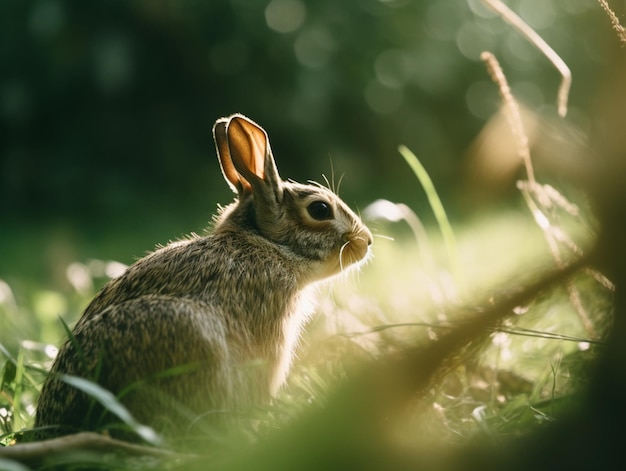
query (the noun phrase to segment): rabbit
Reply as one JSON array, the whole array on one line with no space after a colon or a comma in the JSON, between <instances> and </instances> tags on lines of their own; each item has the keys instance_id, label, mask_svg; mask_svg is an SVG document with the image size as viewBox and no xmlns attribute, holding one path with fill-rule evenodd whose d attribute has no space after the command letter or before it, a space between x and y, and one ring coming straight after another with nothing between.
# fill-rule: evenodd
<instances>
[{"instance_id":1,"label":"rabbit","mask_svg":"<svg viewBox=\"0 0 626 471\"><path fill-rule=\"evenodd\" d=\"M217 120L212 132L223 177L237 196L227 207L220 207L206 236L194 235L159 248L131 265L122 275L108 282L88 305L68 339L60 349L38 399L34 428L47 438L82 430L101 430L116 420L86 394L64 382L60 374L88 378L115 394L137 420L168 436L188 432L199 417L218 421L220 416L269 402L285 382L302 327L311 314L312 286L362 263L369 257L372 235L356 214L330 190L316 183L303 184L280 179L266 132L257 124L239 113ZM117 437L115 426L108 431Z\"/></svg>"}]
</instances>

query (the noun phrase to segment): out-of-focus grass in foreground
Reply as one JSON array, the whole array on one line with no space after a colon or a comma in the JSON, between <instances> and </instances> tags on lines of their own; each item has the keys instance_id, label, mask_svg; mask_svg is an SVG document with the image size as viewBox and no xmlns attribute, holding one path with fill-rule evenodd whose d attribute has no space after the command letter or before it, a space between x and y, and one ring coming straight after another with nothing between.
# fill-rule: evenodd
<instances>
[{"instance_id":1,"label":"out-of-focus grass in foreground","mask_svg":"<svg viewBox=\"0 0 626 471\"><path fill-rule=\"evenodd\" d=\"M454 228L461 279L454 278L448 265L447 247L436 228L427 228L418 241L402 223L370 222L376 235L373 259L359 271L320 287L318 309L306 332L289 384L270 410L270 428L332 393L334 385L369 359L412 345L434 341L451 324L472 310L487 307L491 297L514 291L539 275L541 270L554 265L542 232L523 208L485 215ZM585 371L608 325L609 295L592 277L581 274L575 281L584 297L581 301L594 322L594 332L587 332L565 288L542 294L530 306L519 306L512 318L465 353L425 400L420 400L397 428L397 440L423 445L471 439L479 434L494 436L521 433L558 416L560 410L576 400L573 394L585 385ZM16 293L6 282L0 282L0 367L2 371L0 402L0 438L7 444L15 431L31 426L39 387L57 347L65 335L59 316L72 325L95 292L105 281L125 267L121 262L77 261L64 268L68 281L66 290L30 289ZM581 247L589 246L592 237L580 218L569 222L569 232Z\"/></svg>"}]
</instances>

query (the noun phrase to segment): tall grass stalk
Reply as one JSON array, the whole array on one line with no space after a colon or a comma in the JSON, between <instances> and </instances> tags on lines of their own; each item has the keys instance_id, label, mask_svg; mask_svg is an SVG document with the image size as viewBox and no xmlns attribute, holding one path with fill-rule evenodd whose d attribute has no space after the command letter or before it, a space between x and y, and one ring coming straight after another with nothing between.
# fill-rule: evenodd
<instances>
[{"instance_id":1,"label":"tall grass stalk","mask_svg":"<svg viewBox=\"0 0 626 471\"><path fill-rule=\"evenodd\" d=\"M407 163L411 168L418 179L425 192L430 205L432 209L443 238L451 271L459 287L463 286L462 279L462 271L460 265L456 240L445 210L433 183L427 171L412 151L402 144L398 149L400 153Z\"/></svg>"},{"instance_id":2,"label":"tall grass stalk","mask_svg":"<svg viewBox=\"0 0 626 471\"><path fill-rule=\"evenodd\" d=\"M22 409L21 411L23 389L24 371L25 366L23 348L20 348L16 360L16 370L14 382L13 409L13 430L19 430L25 426L21 417Z\"/></svg>"},{"instance_id":3,"label":"tall grass stalk","mask_svg":"<svg viewBox=\"0 0 626 471\"><path fill-rule=\"evenodd\" d=\"M611 22L613 28L622 44L626 44L626 30L621 24L616 14L611 8L606 0L598 0L599 3L604 10L607 14Z\"/></svg>"}]
</instances>

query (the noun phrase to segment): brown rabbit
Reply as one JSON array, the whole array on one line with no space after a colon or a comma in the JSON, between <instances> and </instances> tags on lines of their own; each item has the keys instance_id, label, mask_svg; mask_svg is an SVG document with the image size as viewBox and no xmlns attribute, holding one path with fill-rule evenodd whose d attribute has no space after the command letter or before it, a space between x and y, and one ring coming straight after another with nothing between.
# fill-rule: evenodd
<instances>
[{"instance_id":1,"label":"brown rabbit","mask_svg":"<svg viewBox=\"0 0 626 471\"><path fill-rule=\"evenodd\" d=\"M194 236L159 249L129 267L124 274L108 283L93 299L74 328L71 338L62 346L40 394L35 423L45 437L80 430L105 428L112 419L87 395L63 381L60 374L89 378L117 395L138 421L152 426L168 435L183 432L199 417L215 417L256 404L266 403L285 381L302 325L309 315L309 286L366 260L373 237L356 215L333 193L322 186L281 180L264 130L249 119L239 114L217 120L212 130L223 175L239 198L220 210L211 233L203 237Z\"/></svg>"}]
</instances>

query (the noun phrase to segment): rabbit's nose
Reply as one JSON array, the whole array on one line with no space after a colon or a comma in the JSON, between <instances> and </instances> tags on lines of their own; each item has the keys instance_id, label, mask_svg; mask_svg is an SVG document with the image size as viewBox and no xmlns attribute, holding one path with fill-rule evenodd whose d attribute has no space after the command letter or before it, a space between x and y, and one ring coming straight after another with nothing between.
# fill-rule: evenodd
<instances>
[{"instance_id":1,"label":"rabbit's nose","mask_svg":"<svg viewBox=\"0 0 626 471\"><path fill-rule=\"evenodd\" d=\"M371 233L368 228L365 227L362 232L363 232L366 238L367 244L369 246L371 246L373 243L373 237Z\"/></svg>"}]
</instances>

